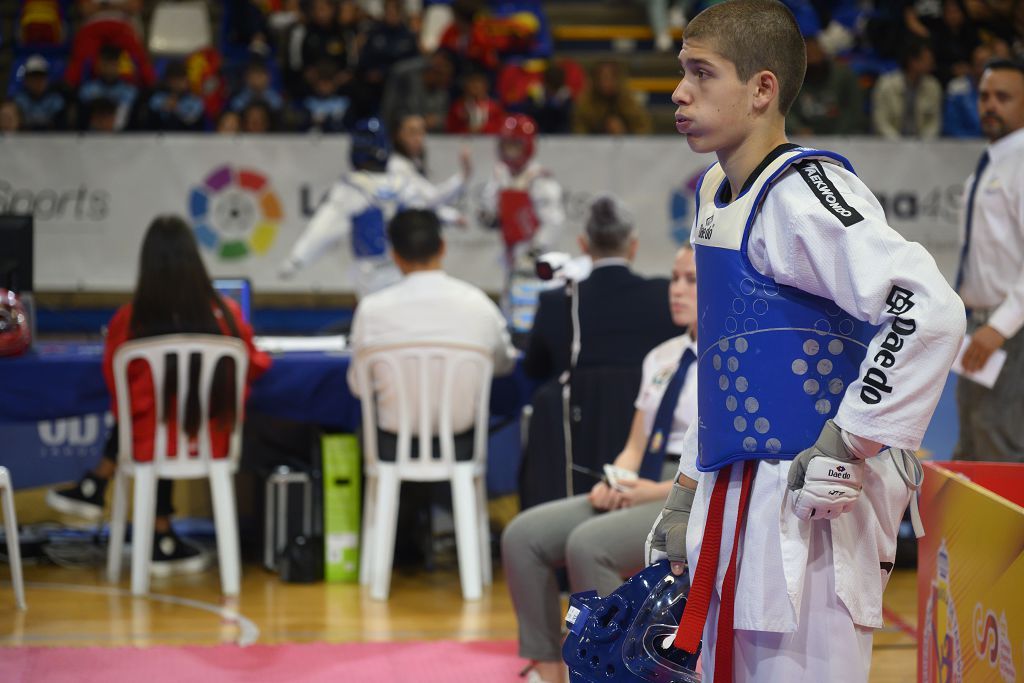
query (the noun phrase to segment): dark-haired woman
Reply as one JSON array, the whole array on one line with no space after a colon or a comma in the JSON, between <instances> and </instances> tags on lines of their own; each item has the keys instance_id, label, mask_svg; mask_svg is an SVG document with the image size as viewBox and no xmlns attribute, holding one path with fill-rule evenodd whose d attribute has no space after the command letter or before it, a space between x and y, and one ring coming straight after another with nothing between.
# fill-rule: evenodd
<instances>
[{"instance_id":1,"label":"dark-haired woman","mask_svg":"<svg viewBox=\"0 0 1024 683\"><path fill-rule=\"evenodd\" d=\"M247 386L270 366L270 357L253 346L251 327L242 319L241 311L234 302L217 294L206 271L189 225L178 216L158 216L149 226L141 249L138 278L132 301L118 309L109 324L104 350L103 371L109 392L114 396L113 356L119 347L130 340L169 334L190 333L216 334L240 338L245 342L249 356ZM210 556L180 539L171 526L171 482L161 480L158 486L151 573L158 576L203 571L209 564ZM57 511L95 521L102 519L106 487L115 470L118 451L118 430L114 427L101 463L74 486L48 492L46 502ZM152 460L156 427L156 399L149 371L140 361L129 366L133 429L132 458L137 461ZM228 448L233 407L228 373L217 370L209 424L214 457L226 455ZM198 405L189 403L184 418L186 431L194 438L199 422ZM176 440L169 438L168 455L176 455ZM168 418L168 431L173 435L175 415ZM116 401L112 399L112 411L118 420Z\"/></svg>"}]
</instances>

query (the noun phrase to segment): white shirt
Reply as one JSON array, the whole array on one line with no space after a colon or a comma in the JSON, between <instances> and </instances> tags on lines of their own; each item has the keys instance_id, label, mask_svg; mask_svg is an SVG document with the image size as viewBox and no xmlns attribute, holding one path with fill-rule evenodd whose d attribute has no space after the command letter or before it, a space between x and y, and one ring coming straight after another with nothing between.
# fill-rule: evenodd
<instances>
[{"instance_id":1,"label":"white shirt","mask_svg":"<svg viewBox=\"0 0 1024 683\"><path fill-rule=\"evenodd\" d=\"M519 175L513 176L508 166L500 162L496 165L492 176L484 186L481 196L481 206L484 211L492 215L497 215L500 190L515 189L528 192L539 224L533 243L540 249L547 249L556 245L561 237L566 218L563 202L563 193L560 184L536 160L529 162Z\"/></svg>"},{"instance_id":2,"label":"white shirt","mask_svg":"<svg viewBox=\"0 0 1024 683\"><path fill-rule=\"evenodd\" d=\"M644 434L651 435L655 418L667 385L677 368L684 349L689 348L696 354L697 349L695 340L687 333L665 341L654 348L645 356L642 366L642 381L634 406L642 415L644 423ZM675 454L682 453L684 437L688 427L696 420L697 410L697 363L693 362L686 373L683 386L673 414L672 426L665 452Z\"/></svg>"},{"instance_id":3,"label":"white shirt","mask_svg":"<svg viewBox=\"0 0 1024 683\"><path fill-rule=\"evenodd\" d=\"M990 144L988 148L989 163L983 174L975 195L971 237L960 295L967 307L990 310L989 324L1006 338L1014 336L1024 325L1024 129L1020 129ZM966 226L966 205L974 177L973 173L967 180L962 202L961 239L962 245Z\"/></svg>"},{"instance_id":4,"label":"white shirt","mask_svg":"<svg viewBox=\"0 0 1024 683\"><path fill-rule=\"evenodd\" d=\"M752 225L747 252L755 269L776 281L831 300L853 316L882 326L870 344L864 367L870 367L895 316L887 311L886 299L894 284L912 292L913 308L904 314L916 323L915 333L905 336L894 366L885 369L892 392L874 406L860 400L861 379L848 386L835 421L841 428L881 443L916 450L936 404L966 327L962 304L922 245L908 242L887 225L881 205L857 176L832 164L823 164L827 177L845 201L865 218L848 228L826 209L792 167L771 187ZM811 523L795 518L788 496L789 461L761 460L757 464L742 543L736 591L735 629L792 633L798 626ZM834 567L822 571L834 571L836 592L858 626L882 627L882 594L889 575L879 570L880 562L893 560L897 530L910 494L885 451L865 464L863 493L852 510L831 521ZM679 471L698 482L687 535L687 559L692 572L698 562L709 503L717 475L696 470L697 430L691 425L683 440ZM743 465L733 466L725 506L717 587L720 592L732 546Z\"/></svg>"},{"instance_id":5,"label":"white shirt","mask_svg":"<svg viewBox=\"0 0 1024 683\"><path fill-rule=\"evenodd\" d=\"M496 305L477 287L452 277L439 270L411 272L399 282L360 301L353 320L350 339L355 354L348 373L348 384L354 395L359 396L355 370L360 351L377 346L421 342L436 342L474 345L490 350L493 356L495 375L508 374L514 368L515 354L506 327L506 322ZM453 426L456 433L468 430L474 423L472 388L476 383L475 378L459 376L454 387ZM387 431L398 432L396 398L391 380L381 372L374 380L378 401L378 426Z\"/></svg>"}]
</instances>

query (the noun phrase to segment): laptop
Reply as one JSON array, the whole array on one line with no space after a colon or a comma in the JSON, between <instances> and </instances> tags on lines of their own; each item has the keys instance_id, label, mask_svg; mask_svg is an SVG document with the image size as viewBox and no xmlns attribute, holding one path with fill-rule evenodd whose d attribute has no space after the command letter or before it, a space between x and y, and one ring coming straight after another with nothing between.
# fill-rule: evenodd
<instances>
[{"instance_id":1,"label":"laptop","mask_svg":"<svg viewBox=\"0 0 1024 683\"><path fill-rule=\"evenodd\" d=\"M248 324L251 320L250 316L251 312L251 296L252 294L251 283L247 278L219 278L213 280L213 288L222 296L232 299L241 309L243 321Z\"/></svg>"}]
</instances>

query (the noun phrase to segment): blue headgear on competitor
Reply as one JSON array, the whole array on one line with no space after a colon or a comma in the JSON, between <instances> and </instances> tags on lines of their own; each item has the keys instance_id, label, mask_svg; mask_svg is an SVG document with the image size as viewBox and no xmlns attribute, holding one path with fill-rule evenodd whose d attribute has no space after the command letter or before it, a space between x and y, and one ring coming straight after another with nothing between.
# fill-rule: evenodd
<instances>
[{"instance_id":1,"label":"blue headgear on competitor","mask_svg":"<svg viewBox=\"0 0 1024 683\"><path fill-rule=\"evenodd\" d=\"M378 118L369 118L357 121L354 125L351 135L350 160L353 168L375 172L382 172L386 169L386 165L391 152L391 141L383 124Z\"/></svg>"},{"instance_id":2,"label":"blue headgear on competitor","mask_svg":"<svg viewBox=\"0 0 1024 683\"><path fill-rule=\"evenodd\" d=\"M672 574L666 559L642 569L607 597L602 598L594 591L572 594L566 618L569 633L563 644L562 656L568 666L571 683L595 682L620 683L699 683L702 677L695 671L699 653L691 654L672 646L689 590L688 574L677 577Z\"/></svg>"}]
</instances>

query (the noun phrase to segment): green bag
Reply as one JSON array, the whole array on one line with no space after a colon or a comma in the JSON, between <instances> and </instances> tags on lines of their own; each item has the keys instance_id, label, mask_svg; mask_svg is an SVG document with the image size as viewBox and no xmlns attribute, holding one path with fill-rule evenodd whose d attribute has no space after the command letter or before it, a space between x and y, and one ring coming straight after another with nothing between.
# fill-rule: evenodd
<instances>
[{"instance_id":1,"label":"green bag","mask_svg":"<svg viewBox=\"0 0 1024 683\"><path fill-rule=\"evenodd\" d=\"M326 582L357 582L359 570L359 550L361 514L361 453L357 437L350 434L324 434L321 441L323 481L324 491L323 501L324 517L324 577Z\"/></svg>"}]
</instances>

